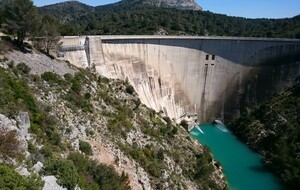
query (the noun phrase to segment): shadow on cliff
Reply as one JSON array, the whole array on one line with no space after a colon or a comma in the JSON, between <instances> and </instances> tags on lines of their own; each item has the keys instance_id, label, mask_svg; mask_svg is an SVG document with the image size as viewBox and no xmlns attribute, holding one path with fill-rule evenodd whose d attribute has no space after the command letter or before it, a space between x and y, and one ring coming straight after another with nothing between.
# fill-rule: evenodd
<instances>
[{"instance_id":1,"label":"shadow on cliff","mask_svg":"<svg viewBox=\"0 0 300 190\"><path fill-rule=\"evenodd\" d=\"M248 107L256 106L261 103L265 101L272 96L277 93L279 93L295 84L300 73L300 54L294 56L288 57L284 56L270 59L265 62L260 63L259 65L252 67L251 71L242 79L240 83L237 82L230 86L227 86L225 92L219 97L225 101L224 103L224 108L220 107L216 111L215 115L222 114L225 122L228 123L235 119L239 117L242 112ZM224 94L226 94L224 99ZM220 111L223 110L223 113Z\"/></svg>"}]
</instances>

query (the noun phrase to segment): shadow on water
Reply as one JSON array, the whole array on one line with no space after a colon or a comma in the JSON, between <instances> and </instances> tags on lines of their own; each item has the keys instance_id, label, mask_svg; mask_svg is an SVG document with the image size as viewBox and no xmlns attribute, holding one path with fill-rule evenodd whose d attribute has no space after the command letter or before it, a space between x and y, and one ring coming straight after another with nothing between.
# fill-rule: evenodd
<instances>
[{"instance_id":1,"label":"shadow on water","mask_svg":"<svg viewBox=\"0 0 300 190\"><path fill-rule=\"evenodd\" d=\"M265 166L261 165L261 166L256 165L254 166L250 166L249 169L255 171L255 172L266 173L270 173L270 170Z\"/></svg>"}]
</instances>

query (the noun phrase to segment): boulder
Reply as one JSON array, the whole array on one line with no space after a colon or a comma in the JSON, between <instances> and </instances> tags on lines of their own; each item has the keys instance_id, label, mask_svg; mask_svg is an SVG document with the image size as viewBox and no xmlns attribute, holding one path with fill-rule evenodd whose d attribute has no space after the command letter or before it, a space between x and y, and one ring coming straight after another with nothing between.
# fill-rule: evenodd
<instances>
[{"instance_id":1,"label":"boulder","mask_svg":"<svg viewBox=\"0 0 300 190\"><path fill-rule=\"evenodd\" d=\"M42 170L43 166L43 163L42 163L38 161L35 165L31 168L34 173L38 173Z\"/></svg>"},{"instance_id":2,"label":"boulder","mask_svg":"<svg viewBox=\"0 0 300 190\"><path fill-rule=\"evenodd\" d=\"M22 166L17 167L16 170L20 175L25 176L29 176L30 174L30 173L27 169L27 168L21 165Z\"/></svg>"},{"instance_id":3,"label":"boulder","mask_svg":"<svg viewBox=\"0 0 300 190\"><path fill-rule=\"evenodd\" d=\"M62 187L59 185L58 185L56 181L57 181L57 178L54 176L45 176L41 179L45 182L44 185L43 190L67 190L67 188Z\"/></svg>"},{"instance_id":4,"label":"boulder","mask_svg":"<svg viewBox=\"0 0 300 190\"><path fill-rule=\"evenodd\" d=\"M30 121L29 114L26 112L19 112L16 118L16 120L18 123L17 127L18 127L20 134L20 135L26 139L26 138L28 134L28 130L30 126Z\"/></svg>"},{"instance_id":5,"label":"boulder","mask_svg":"<svg viewBox=\"0 0 300 190\"><path fill-rule=\"evenodd\" d=\"M19 130L16 125L16 122L14 120L10 120L9 118L2 114L0 114L0 127L1 129L5 129L11 131L9 130L14 130L19 131Z\"/></svg>"}]
</instances>

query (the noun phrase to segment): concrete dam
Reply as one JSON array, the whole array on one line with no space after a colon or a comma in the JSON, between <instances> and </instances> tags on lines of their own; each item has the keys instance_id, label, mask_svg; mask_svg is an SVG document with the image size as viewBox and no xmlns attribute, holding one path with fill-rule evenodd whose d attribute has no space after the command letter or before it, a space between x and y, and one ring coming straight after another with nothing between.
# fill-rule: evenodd
<instances>
[{"instance_id":1,"label":"concrete dam","mask_svg":"<svg viewBox=\"0 0 300 190\"><path fill-rule=\"evenodd\" d=\"M261 102L272 95L294 84L300 74L300 40L290 39L237 38L227 37L208 37L152 36L78 36L76 37L65 37L61 40L62 44L61 49L64 53L64 58L76 66L84 68L91 68L101 75L110 78L127 79L134 87L142 102L149 107L157 111L163 110L170 118L177 119L186 112L198 114L199 122L208 122L220 116L225 122L229 122L240 114L243 109Z\"/></svg>"}]
</instances>

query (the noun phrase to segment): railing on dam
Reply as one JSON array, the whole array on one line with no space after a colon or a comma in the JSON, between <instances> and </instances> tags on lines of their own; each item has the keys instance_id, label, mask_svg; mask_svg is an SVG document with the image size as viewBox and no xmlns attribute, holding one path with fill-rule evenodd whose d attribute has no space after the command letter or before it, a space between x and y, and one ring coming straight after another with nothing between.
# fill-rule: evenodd
<instances>
[{"instance_id":1,"label":"railing on dam","mask_svg":"<svg viewBox=\"0 0 300 190\"><path fill-rule=\"evenodd\" d=\"M147 35L95 35L93 36L88 36L91 37L99 37L103 40L123 40L121 39L134 40L138 39L143 40L227 40L246 41L277 41L282 42L286 41L293 42L300 42L300 39L280 38L268 38L248 37L241 37L221 36L171 36Z\"/></svg>"}]
</instances>

